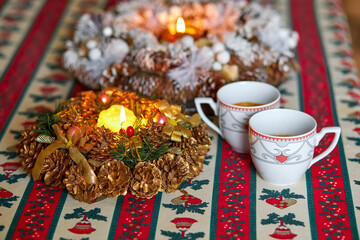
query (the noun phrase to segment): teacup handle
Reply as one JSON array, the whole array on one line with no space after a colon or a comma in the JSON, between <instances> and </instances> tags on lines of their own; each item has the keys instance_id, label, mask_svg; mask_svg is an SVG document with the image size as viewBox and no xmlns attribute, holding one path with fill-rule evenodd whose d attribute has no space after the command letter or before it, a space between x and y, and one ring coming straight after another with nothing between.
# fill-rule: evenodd
<instances>
[{"instance_id":1,"label":"teacup handle","mask_svg":"<svg viewBox=\"0 0 360 240\"><path fill-rule=\"evenodd\" d=\"M317 156L312 160L310 165L309 168L315 163L317 162L330 153L335 147L336 146L340 136L341 130L341 128L339 127L324 127L326 128L322 128L320 132L316 134L315 146L319 146L318 145L325 134L330 133L335 133L335 136L333 140L327 149Z\"/></svg>"},{"instance_id":2,"label":"teacup handle","mask_svg":"<svg viewBox=\"0 0 360 240\"><path fill-rule=\"evenodd\" d=\"M195 98L195 105L198 113L204 122L211 128L215 131L222 137L222 134L218 126L217 126L205 115L201 106L201 104L208 104L213 110L216 116L218 116L218 113L217 106L213 99L209 97L198 97L200 98Z\"/></svg>"}]
</instances>

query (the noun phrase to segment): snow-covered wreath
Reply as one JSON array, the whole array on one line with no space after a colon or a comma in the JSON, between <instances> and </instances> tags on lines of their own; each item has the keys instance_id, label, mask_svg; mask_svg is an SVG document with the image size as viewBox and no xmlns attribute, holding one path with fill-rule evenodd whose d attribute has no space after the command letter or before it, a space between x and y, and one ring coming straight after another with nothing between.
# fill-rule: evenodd
<instances>
[{"instance_id":1,"label":"snow-covered wreath","mask_svg":"<svg viewBox=\"0 0 360 240\"><path fill-rule=\"evenodd\" d=\"M144 95L162 98L175 103L184 103L198 96L215 96L216 91L225 84L232 81L251 80L267 82L274 85L280 84L295 66L294 53L299 38L297 33L285 27L279 14L269 7L262 6L257 3L247 3L243 1L211 2L188 2L178 5L145 4L142 0L137 0L118 4L114 11L88 14L82 16L76 26L76 30L72 41L67 42L68 49L64 54L64 66L82 83L92 89L114 87ZM174 25L179 17L183 17L187 31L181 34L176 34L169 32L169 27Z\"/></svg>"}]
</instances>

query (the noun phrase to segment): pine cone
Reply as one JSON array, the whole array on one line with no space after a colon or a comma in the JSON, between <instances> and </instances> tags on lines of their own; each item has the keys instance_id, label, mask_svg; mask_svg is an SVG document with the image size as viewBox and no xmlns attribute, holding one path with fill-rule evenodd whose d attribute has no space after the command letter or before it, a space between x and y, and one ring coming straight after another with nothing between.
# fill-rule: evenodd
<instances>
[{"instance_id":1,"label":"pine cone","mask_svg":"<svg viewBox=\"0 0 360 240\"><path fill-rule=\"evenodd\" d=\"M48 185L63 187L64 187L62 181L64 177L66 170L68 170L72 163L72 161L67 150L61 149L57 149L57 150L47 157L45 159L42 168L42 172L44 175L44 183Z\"/></svg>"},{"instance_id":2,"label":"pine cone","mask_svg":"<svg viewBox=\"0 0 360 240\"><path fill-rule=\"evenodd\" d=\"M150 49L141 49L137 54L135 57L134 61L134 65L139 67L142 71L148 72L154 74L154 73L162 75L166 75L167 72L170 67L171 61L171 57L163 51L157 51Z\"/></svg>"},{"instance_id":3,"label":"pine cone","mask_svg":"<svg viewBox=\"0 0 360 240\"><path fill-rule=\"evenodd\" d=\"M168 153L162 157L156 160L155 165L160 169L161 173L162 183L161 187L161 191L172 192L176 191L179 187L181 183L185 180L190 173L189 163L181 156Z\"/></svg>"},{"instance_id":4,"label":"pine cone","mask_svg":"<svg viewBox=\"0 0 360 240\"><path fill-rule=\"evenodd\" d=\"M89 134L89 138L93 141L90 143L94 146L87 156L87 159L92 166L98 167L105 163L107 161L112 157L111 151L116 149L116 144L116 139L115 141L116 134L111 131L103 126L99 128L96 128L93 132Z\"/></svg>"},{"instance_id":5,"label":"pine cone","mask_svg":"<svg viewBox=\"0 0 360 240\"><path fill-rule=\"evenodd\" d=\"M207 97L211 97L215 99L216 97L217 90L227 83L227 81L224 77L220 72L211 70L207 71L206 72L203 68L200 73L198 69L199 74L198 75L198 83L195 87L193 91L193 96L196 97L206 96Z\"/></svg>"},{"instance_id":6,"label":"pine cone","mask_svg":"<svg viewBox=\"0 0 360 240\"><path fill-rule=\"evenodd\" d=\"M141 129L141 135L143 136L147 136L147 137L152 145L157 148L164 145L165 144L170 140L170 136L167 135L162 133L163 128L164 126L158 124L154 124L149 127L150 128L145 128Z\"/></svg>"},{"instance_id":7,"label":"pine cone","mask_svg":"<svg viewBox=\"0 0 360 240\"><path fill-rule=\"evenodd\" d=\"M30 173L31 173L32 170L39 153L48 145L46 144L35 141L35 140L38 135L39 134L33 130L39 129L35 126L31 126L21 131L21 136L19 141L20 141L18 146L19 150L20 162L25 172Z\"/></svg>"},{"instance_id":8,"label":"pine cone","mask_svg":"<svg viewBox=\"0 0 360 240\"><path fill-rule=\"evenodd\" d=\"M196 127L192 128L192 132L193 136L196 140L198 144L204 145L208 145L207 146L211 145L211 141L206 131L206 124L204 123L202 123Z\"/></svg>"},{"instance_id":9,"label":"pine cone","mask_svg":"<svg viewBox=\"0 0 360 240\"><path fill-rule=\"evenodd\" d=\"M83 121L82 117L78 114L73 113L71 109L66 110L68 111L62 111L61 114L58 115L59 119L59 120L57 123L61 129L65 130L64 131L68 130L71 126L75 126L80 124L79 123Z\"/></svg>"},{"instance_id":10,"label":"pine cone","mask_svg":"<svg viewBox=\"0 0 360 240\"><path fill-rule=\"evenodd\" d=\"M182 142L173 144L175 147L179 147L181 149L182 155L181 155L189 164L189 173L188 178L192 178L198 176L200 173L203 167L203 163L205 159L205 157L207 153L207 149L206 145L199 145L194 137L189 137L191 138L183 138Z\"/></svg>"},{"instance_id":11,"label":"pine cone","mask_svg":"<svg viewBox=\"0 0 360 240\"><path fill-rule=\"evenodd\" d=\"M129 168L121 161L111 160L101 166L98 175L99 183L99 187L104 195L111 198L116 197L120 195L125 195L126 193L132 177L132 174Z\"/></svg>"},{"instance_id":12,"label":"pine cone","mask_svg":"<svg viewBox=\"0 0 360 240\"><path fill-rule=\"evenodd\" d=\"M175 91L175 87L171 79L157 74L151 74L147 72L144 72L135 67L128 64L122 63L114 63L109 69L104 71L100 83L101 88L117 87L123 90L128 91L135 92L141 95L150 96L164 97L168 100L172 100L175 102L179 102L179 97L183 96L179 90L176 96Z\"/></svg>"},{"instance_id":13,"label":"pine cone","mask_svg":"<svg viewBox=\"0 0 360 240\"><path fill-rule=\"evenodd\" d=\"M133 177L131 181L130 186L131 193L137 197L144 198L150 198L157 194L161 187L162 180L161 179L161 173L159 169L153 164L148 162L139 162L135 167L133 171Z\"/></svg>"},{"instance_id":14,"label":"pine cone","mask_svg":"<svg viewBox=\"0 0 360 240\"><path fill-rule=\"evenodd\" d=\"M91 184L93 185L88 184L83 176L83 170L81 165L73 165L65 172L65 176L63 182L65 185L68 192L78 201L90 203L100 196L101 196L101 192L97 184Z\"/></svg>"}]
</instances>

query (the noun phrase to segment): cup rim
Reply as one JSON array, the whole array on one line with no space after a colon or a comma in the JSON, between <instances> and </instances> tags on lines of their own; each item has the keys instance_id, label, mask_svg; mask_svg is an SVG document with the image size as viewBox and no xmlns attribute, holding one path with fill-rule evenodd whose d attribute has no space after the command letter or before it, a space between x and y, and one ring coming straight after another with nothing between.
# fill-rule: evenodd
<instances>
[{"instance_id":1,"label":"cup rim","mask_svg":"<svg viewBox=\"0 0 360 240\"><path fill-rule=\"evenodd\" d=\"M290 109L269 109L271 110L267 110L256 113L249 119L249 132L254 134L258 136L269 140L273 140L282 141L282 140L289 141L297 141L305 139L311 136L315 133L316 133L317 127L317 123L315 119L310 115L304 112L298 110ZM289 136L276 136L260 132L260 131L254 129L251 123L255 120L251 120L258 117L262 117L260 116L269 112L269 111L273 111L282 112L286 111L287 112L294 112L299 113L305 115L310 118L313 122L314 123L314 127L310 130L302 134L295 135Z\"/></svg>"},{"instance_id":2,"label":"cup rim","mask_svg":"<svg viewBox=\"0 0 360 240\"><path fill-rule=\"evenodd\" d=\"M272 85L267 83L255 81L237 81L239 82L235 82L227 84L220 88L216 94L218 102L222 105L233 110L258 111L260 111L268 109L280 102L281 96L279 89L278 89ZM225 87L230 87L230 85L244 85L246 84L261 85L269 87L276 91L278 95L276 99L266 104L264 104L257 106L240 106L228 103L226 103L220 100L219 95L224 88Z\"/></svg>"}]
</instances>

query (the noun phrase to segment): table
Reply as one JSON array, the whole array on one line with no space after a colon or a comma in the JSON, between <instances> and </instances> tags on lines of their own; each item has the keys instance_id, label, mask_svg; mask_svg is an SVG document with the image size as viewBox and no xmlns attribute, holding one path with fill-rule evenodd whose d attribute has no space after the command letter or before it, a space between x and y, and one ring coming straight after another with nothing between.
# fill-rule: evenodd
<instances>
[{"instance_id":1,"label":"table","mask_svg":"<svg viewBox=\"0 0 360 240\"><path fill-rule=\"evenodd\" d=\"M285 187L275 187L264 182L257 174L248 155L233 152L225 141L209 130L212 141L211 149L206 159L203 171L198 177L182 183L180 191L171 194L161 193L149 200L137 199L129 194L113 199L105 199L91 204L81 203L75 200L65 191L33 181L21 168L18 161L16 145L20 130L26 125L33 124L36 114L43 109L54 109L55 103L76 94L83 89L61 68L61 57L65 47L64 40L71 38L74 25L80 15L93 9L109 8L115 4L115 0L80 0L74 1L52 0L0 0L0 114L0 239L7 239L311 239L359 239L360 203L360 104L360 87L349 41L347 22L343 12L340 0L265 0L261 2L273 5L292 28L300 33L300 42L296 53L302 71L293 73L279 88L282 94L282 107L302 110L317 118L319 127L338 125L342 127L342 136L334 151L312 167L298 183ZM329 135L320 144L316 150L317 154L325 149L331 140Z\"/></svg>"}]
</instances>

